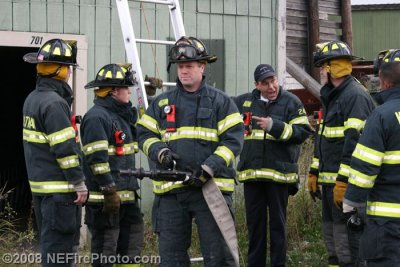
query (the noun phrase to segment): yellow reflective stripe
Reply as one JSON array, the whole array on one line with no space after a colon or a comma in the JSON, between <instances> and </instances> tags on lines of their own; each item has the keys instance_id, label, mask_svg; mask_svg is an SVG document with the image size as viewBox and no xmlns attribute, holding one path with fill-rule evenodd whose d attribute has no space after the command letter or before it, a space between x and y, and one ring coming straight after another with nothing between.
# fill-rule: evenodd
<instances>
[{"instance_id":1,"label":"yellow reflective stripe","mask_svg":"<svg viewBox=\"0 0 400 267\"><path fill-rule=\"evenodd\" d=\"M265 140L263 139L272 140L278 140L272 136L264 131L265 130L257 129L253 129L250 135L246 135L244 136L244 140Z\"/></svg>"},{"instance_id":2,"label":"yellow reflective stripe","mask_svg":"<svg viewBox=\"0 0 400 267\"><path fill-rule=\"evenodd\" d=\"M106 173L110 172L110 167L108 162L104 163L102 163L94 164L90 166L92 171L94 175L97 175Z\"/></svg>"},{"instance_id":3,"label":"yellow reflective stripe","mask_svg":"<svg viewBox=\"0 0 400 267\"><path fill-rule=\"evenodd\" d=\"M289 183L293 182L297 180L297 174L295 173L282 173L278 171L271 169L265 168L261 168L263 169L249 169L238 172L238 180L242 182L251 179L260 178L269 179L278 182L285 183Z\"/></svg>"},{"instance_id":4,"label":"yellow reflective stripe","mask_svg":"<svg viewBox=\"0 0 400 267\"><path fill-rule=\"evenodd\" d=\"M324 136L328 138L335 138L344 137L344 132L345 128L344 126L332 127L324 126L326 127L320 127L319 131L319 135L323 135ZM321 134L322 128L324 128L324 132Z\"/></svg>"},{"instance_id":5,"label":"yellow reflective stripe","mask_svg":"<svg viewBox=\"0 0 400 267\"><path fill-rule=\"evenodd\" d=\"M252 101L247 100L243 103L243 107L251 107L252 103Z\"/></svg>"},{"instance_id":6,"label":"yellow reflective stripe","mask_svg":"<svg viewBox=\"0 0 400 267\"><path fill-rule=\"evenodd\" d=\"M138 147L137 142L131 142L133 143L124 144L122 148L123 152L123 155L127 155L132 154L138 151ZM108 147L108 155L116 155L116 147L111 145L111 146Z\"/></svg>"},{"instance_id":7,"label":"yellow reflective stripe","mask_svg":"<svg viewBox=\"0 0 400 267\"><path fill-rule=\"evenodd\" d=\"M158 134L160 132L158 131L159 127L158 122L154 119L146 114L144 114L137 124L140 125L141 125L146 128L153 132Z\"/></svg>"},{"instance_id":8,"label":"yellow reflective stripe","mask_svg":"<svg viewBox=\"0 0 400 267\"><path fill-rule=\"evenodd\" d=\"M153 191L154 193L159 194L165 193L173 189L185 187L186 185L181 184L184 182L180 181L174 181L176 182L168 181L158 181L152 180L153 184Z\"/></svg>"},{"instance_id":9,"label":"yellow reflective stripe","mask_svg":"<svg viewBox=\"0 0 400 267\"><path fill-rule=\"evenodd\" d=\"M361 144L357 144L352 156L370 164L377 166L381 166L383 159L385 154L381 152L367 147Z\"/></svg>"},{"instance_id":10,"label":"yellow reflective stripe","mask_svg":"<svg viewBox=\"0 0 400 267\"><path fill-rule=\"evenodd\" d=\"M370 176L363 173L354 169L350 169L350 173L349 182L350 183L363 188L372 188L376 179L377 175Z\"/></svg>"},{"instance_id":11,"label":"yellow reflective stripe","mask_svg":"<svg viewBox=\"0 0 400 267\"><path fill-rule=\"evenodd\" d=\"M352 128L358 130L356 131L360 131L364 127L365 123L365 121L355 118L349 118L348 120L344 122L345 131L346 130Z\"/></svg>"},{"instance_id":12,"label":"yellow reflective stripe","mask_svg":"<svg viewBox=\"0 0 400 267\"><path fill-rule=\"evenodd\" d=\"M243 123L243 119L240 114L241 113L236 112L236 113L231 114L226 117L222 120L218 122L218 136L222 134L230 128L240 123Z\"/></svg>"},{"instance_id":13,"label":"yellow reflective stripe","mask_svg":"<svg viewBox=\"0 0 400 267\"><path fill-rule=\"evenodd\" d=\"M30 187L32 192L35 193L64 193L75 192L73 184L72 184L67 181L47 181L41 182L33 181L29 181Z\"/></svg>"},{"instance_id":14,"label":"yellow reflective stripe","mask_svg":"<svg viewBox=\"0 0 400 267\"><path fill-rule=\"evenodd\" d=\"M339 267L339 265L333 264L329 264L328 267Z\"/></svg>"},{"instance_id":15,"label":"yellow reflective stripe","mask_svg":"<svg viewBox=\"0 0 400 267\"><path fill-rule=\"evenodd\" d=\"M309 123L308 118L305 116L302 116L295 118L289 122L290 125L297 124L304 124L308 125Z\"/></svg>"},{"instance_id":16,"label":"yellow reflective stripe","mask_svg":"<svg viewBox=\"0 0 400 267\"><path fill-rule=\"evenodd\" d=\"M83 146L83 152L85 155L89 155L96 152L103 150L106 150L107 152L108 146L108 141L106 140L101 140L99 141L98 141L86 144L87 145Z\"/></svg>"},{"instance_id":17,"label":"yellow reflective stripe","mask_svg":"<svg viewBox=\"0 0 400 267\"><path fill-rule=\"evenodd\" d=\"M117 193L120 197L122 203L123 202L134 201L136 199L135 192L133 191L127 190L123 190L121 191L117 191ZM90 190L88 201L90 202L94 202L99 203L104 202L104 196L101 192L91 191Z\"/></svg>"},{"instance_id":18,"label":"yellow reflective stripe","mask_svg":"<svg viewBox=\"0 0 400 267\"><path fill-rule=\"evenodd\" d=\"M319 159L315 157L313 157L311 165L311 168L316 169L320 168L319 167Z\"/></svg>"},{"instance_id":19,"label":"yellow reflective stripe","mask_svg":"<svg viewBox=\"0 0 400 267\"><path fill-rule=\"evenodd\" d=\"M377 202L367 201L367 213L368 215L377 216L389 217L396 218L400 218L400 204L396 203L381 202Z\"/></svg>"},{"instance_id":20,"label":"yellow reflective stripe","mask_svg":"<svg viewBox=\"0 0 400 267\"><path fill-rule=\"evenodd\" d=\"M152 144L153 145L154 143L161 142L161 140L158 140L160 139L153 137L155 138L150 138L146 140L143 144L143 149L144 153L148 156L149 154L149 150Z\"/></svg>"},{"instance_id":21,"label":"yellow reflective stripe","mask_svg":"<svg viewBox=\"0 0 400 267\"><path fill-rule=\"evenodd\" d=\"M207 128L201 127L179 127L181 128L177 128L175 132L166 132L165 130L161 131L161 139L163 142L181 139L187 139L185 138L194 139L198 139L215 142L219 142L219 137L218 139L217 131L214 129Z\"/></svg>"},{"instance_id":22,"label":"yellow reflective stripe","mask_svg":"<svg viewBox=\"0 0 400 267\"><path fill-rule=\"evenodd\" d=\"M158 105L160 107L165 106L163 105L168 105L169 101L168 102L168 98L164 99L159 100Z\"/></svg>"},{"instance_id":23,"label":"yellow reflective stripe","mask_svg":"<svg viewBox=\"0 0 400 267\"><path fill-rule=\"evenodd\" d=\"M218 146L215 152L213 153L221 157L225 160L227 167L235 157L233 153L228 147L224 146Z\"/></svg>"},{"instance_id":24,"label":"yellow reflective stripe","mask_svg":"<svg viewBox=\"0 0 400 267\"><path fill-rule=\"evenodd\" d=\"M337 175L337 173L325 172L320 172L318 176L318 182L327 183L335 183Z\"/></svg>"},{"instance_id":25,"label":"yellow reflective stripe","mask_svg":"<svg viewBox=\"0 0 400 267\"><path fill-rule=\"evenodd\" d=\"M400 151L386 151L384 155L383 162L385 164L400 164Z\"/></svg>"},{"instance_id":26,"label":"yellow reflective stripe","mask_svg":"<svg viewBox=\"0 0 400 267\"><path fill-rule=\"evenodd\" d=\"M47 135L41 132L33 131L25 129L23 129L23 140L34 143L48 143L48 140Z\"/></svg>"},{"instance_id":27,"label":"yellow reflective stripe","mask_svg":"<svg viewBox=\"0 0 400 267\"><path fill-rule=\"evenodd\" d=\"M292 137L293 130L292 126L288 124L284 123L284 128L282 133L280 137L278 138L281 140L285 140L283 141L290 139L291 135Z\"/></svg>"},{"instance_id":28,"label":"yellow reflective stripe","mask_svg":"<svg viewBox=\"0 0 400 267\"><path fill-rule=\"evenodd\" d=\"M75 139L76 134L75 130L71 127L68 127L64 129L53 133L49 135L48 136L50 146L53 146L60 143L64 142L69 139Z\"/></svg>"},{"instance_id":29,"label":"yellow reflective stripe","mask_svg":"<svg viewBox=\"0 0 400 267\"><path fill-rule=\"evenodd\" d=\"M62 158L57 158L57 161L61 169L67 169L72 168L78 166L79 166L80 162L78 156L76 155L71 155L73 156L69 156Z\"/></svg>"},{"instance_id":30,"label":"yellow reflective stripe","mask_svg":"<svg viewBox=\"0 0 400 267\"><path fill-rule=\"evenodd\" d=\"M187 187L187 185L182 185L183 181L158 181L152 180L153 186L153 192L157 194L162 194L178 188ZM216 178L214 177L213 179L217 185L222 191L233 192L235 183L233 178Z\"/></svg>"},{"instance_id":31,"label":"yellow reflective stripe","mask_svg":"<svg viewBox=\"0 0 400 267\"><path fill-rule=\"evenodd\" d=\"M339 170L338 174L343 175L341 176L349 177L350 170L350 166L342 163L343 164L340 164Z\"/></svg>"},{"instance_id":32,"label":"yellow reflective stripe","mask_svg":"<svg viewBox=\"0 0 400 267\"><path fill-rule=\"evenodd\" d=\"M221 191L229 192L233 192L234 190L235 183L234 179L230 178L213 178L214 181Z\"/></svg>"}]
</instances>

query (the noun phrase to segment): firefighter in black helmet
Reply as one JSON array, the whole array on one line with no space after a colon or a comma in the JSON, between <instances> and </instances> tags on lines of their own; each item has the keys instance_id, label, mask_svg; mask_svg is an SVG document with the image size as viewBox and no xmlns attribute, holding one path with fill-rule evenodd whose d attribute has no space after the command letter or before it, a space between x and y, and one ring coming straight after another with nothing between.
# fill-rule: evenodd
<instances>
[{"instance_id":1,"label":"firefighter in black helmet","mask_svg":"<svg viewBox=\"0 0 400 267\"><path fill-rule=\"evenodd\" d=\"M53 39L46 42L37 53L26 54L23 58L26 62L36 64L37 72L36 88L29 95L26 99L23 108L23 143L28 176L33 198L34 207L40 233L40 238L42 258L42 266L54 266L55 262L51 261L57 253L71 253L76 252L79 241L80 218L80 208L87 198L87 190L81 165L81 153L80 144L75 141L76 134L71 122L71 108L73 97L73 92L67 82L71 73L71 66L77 66L76 59L77 50L75 41L67 41L60 39ZM58 266L71 266L72 258L66 260Z\"/></svg>"},{"instance_id":2,"label":"firefighter in black helmet","mask_svg":"<svg viewBox=\"0 0 400 267\"><path fill-rule=\"evenodd\" d=\"M322 186L323 226L324 241L328 252L330 266L353 266L357 262L359 233L347 229L345 220L342 214L342 204L349 177L349 170L351 155L354 149L366 119L374 107L372 100L360 83L351 75L352 69L351 61L358 58L352 54L350 49L346 43L339 41L333 41L317 46L317 50L314 55L314 67L320 67L321 80L323 85L320 92L323 109L323 117L320 123L315 143L315 152L308 179L308 188L313 198L320 196L318 184Z\"/></svg>"},{"instance_id":3,"label":"firefighter in black helmet","mask_svg":"<svg viewBox=\"0 0 400 267\"><path fill-rule=\"evenodd\" d=\"M384 57L380 66L379 75L381 90L378 96L380 106L373 111L368 118L362 134L354 151L351 162L349 183L343 203L343 213L348 214L355 213L367 203L366 222L360 241L360 257L368 267L389 266L398 266L400 261L400 238L398 230L400 226L400 182L399 178L400 162L398 155L400 154L400 125L399 121L400 107L400 48L390 52Z\"/></svg>"},{"instance_id":4,"label":"firefighter in black helmet","mask_svg":"<svg viewBox=\"0 0 400 267\"><path fill-rule=\"evenodd\" d=\"M138 134L139 146L143 151L156 165L158 169L174 169L193 173L192 178L185 182L153 181L153 192L156 194L153 207L153 222L154 230L158 235L161 266L190 266L190 259L187 251L190 247L192 223L194 217L198 226L202 253L205 266L234 266L235 262L213 217L203 195L201 187L212 178L222 192L228 205L232 204L231 195L234 189L234 183L235 172L232 165L235 158L241 150L243 143L243 132L242 119L235 105L231 99L219 90L206 83L204 73L207 63L216 62L216 56L209 55L203 42L196 38L184 36L178 40L170 50L168 55L170 64L176 64L178 77L176 87L156 97L138 123Z\"/></svg>"},{"instance_id":5,"label":"firefighter in black helmet","mask_svg":"<svg viewBox=\"0 0 400 267\"><path fill-rule=\"evenodd\" d=\"M129 87L136 84L130 64L109 64L102 67L98 72L94 81L89 82L84 88L88 89L93 88L95 96L94 105L85 115L81 124L81 133L83 149L85 159L84 170L90 194L86 208L85 222L91 233L91 254L96 255L102 255L110 261L118 255L129 258L129 261L115 262L120 264L124 263L130 266L139 266L140 262L139 258L143 243L143 222L136 191L140 188L136 177L118 175L118 171L122 169L135 169L135 153L139 152L136 138L136 126L137 113L130 100L131 91ZM103 260L97 259L92 266L105 266Z\"/></svg>"}]
</instances>

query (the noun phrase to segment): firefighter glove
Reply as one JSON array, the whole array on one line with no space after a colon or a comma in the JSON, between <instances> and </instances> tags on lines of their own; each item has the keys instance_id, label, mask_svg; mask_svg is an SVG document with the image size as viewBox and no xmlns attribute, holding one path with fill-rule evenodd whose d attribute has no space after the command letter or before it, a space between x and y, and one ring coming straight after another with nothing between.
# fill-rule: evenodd
<instances>
[{"instance_id":1,"label":"firefighter glove","mask_svg":"<svg viewBox=\"0 0 400 267\"><path fill-rule=\"evenodd\" d=\"M171 150L167 148L160 151L158 159L163 168L170 170L174 169L175 160L179 159L179 155L178 155Z\"/></svg>"},{"instance_id":2,"label":"firefighter glove","mask_svg":"<svg viewBox=\"0 0 400 267\"><path fill-rule=\"evenodd\" d=\"M347 183L345 182L336 180L336 182L333 190L334 202L337 208L340 209L342 208L342 205L345 192L347 187Z\"/></svg>"},{"instance_id":3,"label":"firefighter glove","mask_svg":"<svg viewBox=\"0 0 400 267\"><path fill-rule=\"evenodd\" d=\"M317 176L313 174L309 174L308 177L308 183L307 181L308 190L314 202L316 201L316 197L317 198L321 200L321 193L320 189L317 184Z\"/></svg>"},{"instance_id":4,"label":"firefighter glove","mask_svg":"<svg viewBox=\"0 0 400 267\"><path fill-rule=\"evenodd\" d=\"M201 170L198 171L193 173L190 177L183 182L184 185L187 185L195 187L202 187L205 183L211 179L212 179L212 175L208 172L211 172L210 168L206 165L202 165L202 166Z\"/></svg>"},{"instance_id":5,"label":"firefighter glove","mask_svg":"<svg viewBox=\"0 0 400 267\"><path fill-rule=\"evenodd\" d=\"M145 85L145 90L147 95L150 96L154 96L156 93L156 89L161 89L163 86L163 82L161 79L154 77L148 77L146 74L145 78L145 82L146 81L150 83L149 85Z\"/></svg>"},{"instance_id":6,"label":"firefighter glove","mask_svg":"<svg viewBox=\"0 0 400 267\"><path fill-rule=\"evenodd\" d=\"M103 196L104 196L103 213L111 214L112 213L117 213L120 207L120 198L116 190L116 186L114 185L110 187L108 187L102 190Z\"/></svg>"}]
</instances>

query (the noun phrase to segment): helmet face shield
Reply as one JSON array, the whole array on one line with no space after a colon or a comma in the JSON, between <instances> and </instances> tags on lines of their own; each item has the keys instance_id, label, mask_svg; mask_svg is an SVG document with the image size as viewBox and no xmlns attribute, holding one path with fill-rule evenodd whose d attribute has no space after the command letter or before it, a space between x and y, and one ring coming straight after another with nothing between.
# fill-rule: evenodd
<instances>
[{"instance_id":1,"label":"helmet face shield","mask_svg":"<svg viewBox=\"0 0 400 267\"><path fill-rule=\"evenodd\" d=\"M170 51L169 52L169 59L174 61L178 61L179 60L183 57L185 59L196 59L198 56L197 50L194 46L185 44L179 44L179 45L172 47Z\"/></svg>"}]
</instances>

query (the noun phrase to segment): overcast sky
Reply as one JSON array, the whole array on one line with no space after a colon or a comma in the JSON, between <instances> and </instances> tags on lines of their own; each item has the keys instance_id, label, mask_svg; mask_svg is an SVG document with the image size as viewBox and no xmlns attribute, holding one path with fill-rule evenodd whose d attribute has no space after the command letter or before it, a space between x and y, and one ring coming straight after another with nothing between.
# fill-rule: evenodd
<instances>
[{"instance_id":1,"label":"overcast sky","mask_svg":"<svg viewBox=\"0 0 400 267\"><path fill-rule=\"evenodd\" d=\"M351 0L351 4L354 5L360 5L377 4L400 4L400 0Z\"/></svg>"}]
</instances>

